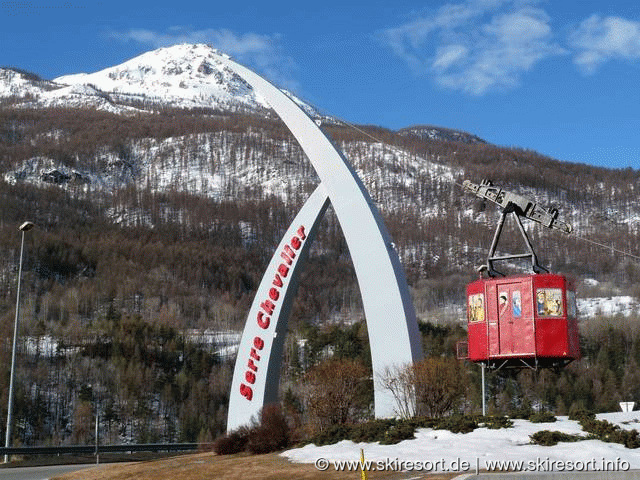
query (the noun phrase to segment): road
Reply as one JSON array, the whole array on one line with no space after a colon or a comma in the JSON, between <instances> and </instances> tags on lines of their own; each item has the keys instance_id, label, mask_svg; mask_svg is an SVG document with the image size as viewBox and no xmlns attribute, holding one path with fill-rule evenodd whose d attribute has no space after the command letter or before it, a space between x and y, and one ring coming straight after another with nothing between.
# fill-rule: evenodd
<instances>
[{"instance_id":1,"label":"road","mask_svg":"<svg viewBox=\"0 0 640 480\"><path fill-rule=\"evenodd\" d=\"M47 480L57 475L86 468L95 467L95 464L86 464L84 465L66 465L50 466L28 467L0 468L0 480Z\"/></svg>"}]
</instances>

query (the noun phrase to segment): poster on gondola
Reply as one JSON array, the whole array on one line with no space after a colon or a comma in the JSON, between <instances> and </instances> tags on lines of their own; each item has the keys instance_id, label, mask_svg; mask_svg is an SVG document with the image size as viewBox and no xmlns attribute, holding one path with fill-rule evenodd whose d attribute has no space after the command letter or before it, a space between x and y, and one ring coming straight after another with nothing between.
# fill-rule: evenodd
<instances>
[{"instance_id":1,"label":"poster on gondola","mask_svg":"<svg viewBox=\"0 0 640 480\"><path fill-rule=\"evenodd\" d=\"M483 322L485 317L484 312L484 294L480 293L478 294L470 295L468 299L468 316L469 322Z\"/></svg>"},{"instance_id":2,"label":"poster on gondola","mask_svg":"<svg viewBox=\"0 0 640 480\"><path fill-rule=\"evenodd\" d=\"M558 288L539 288L536 292L536 308L538 316L543 317L558 317L562 316L564 311L563 304L562 290Z\"/></svg>"}]
</instances>

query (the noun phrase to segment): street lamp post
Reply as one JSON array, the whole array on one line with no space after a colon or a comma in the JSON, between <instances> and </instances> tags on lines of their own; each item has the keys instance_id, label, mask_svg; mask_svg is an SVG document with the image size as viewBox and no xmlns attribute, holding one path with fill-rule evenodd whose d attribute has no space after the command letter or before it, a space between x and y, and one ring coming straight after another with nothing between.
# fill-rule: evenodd
<instances>
[{"instance_id":1,"label":"street lamp post","mask_svg":"<svg viewBox=\"0 0 640 480\"><path fill-rule=\"evenodd\" d=\"M19 228L22 233L19 267L17 288L16 312L15 317L11 368L7 419L6 429L5 446L8 449L11 445L11 435L13 419L13 403L15 378L16 360L17 341L20 306L20 299L22 268L24 247L25 233L34 227L33 223L26 221ZM5 454L4 459L4 463L8 463L9 459L9 455Z\"/></svg>"}]
</instances>

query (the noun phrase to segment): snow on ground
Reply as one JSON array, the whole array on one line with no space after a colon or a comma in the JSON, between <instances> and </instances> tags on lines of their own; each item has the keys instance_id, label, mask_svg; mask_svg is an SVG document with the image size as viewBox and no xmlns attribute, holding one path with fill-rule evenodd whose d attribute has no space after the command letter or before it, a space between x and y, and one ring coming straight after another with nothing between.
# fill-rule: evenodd
<instances>
[{"instance_id":1,"label":"snow on ground","mask_svg":"<svg viewBox=\"0 0 640 480\"><path fill-rule=\"evenodd\" d=\"M524 462L519 470L542 471L561 462L583 462L588 470L604 470L603 465L619 465L633 469L640 469L640 449L627 449L622 444L608 443L597 440L585 440L575 443L561 443L548 447L530 444L530 435L540 430L550 430L573 434L587 435L578 423L565 417L557 417L558 421L551 423L533 423L523 420L514 420L511 428L492 430L485 428L478 428L472 432L464 434L426 428L416 430L415 439L403 441L395 445L381 445L377 443L357 443L350 441L342 441L334 445L316 446L312 444L283 452L282 456L299 463L313 463L326 458L333 469L336 461L352 461L360 459L360 449L364 451L365 459L375 462L388 462L397 459L401 462L439 462L447 468L458 471L474 471L477 465L480 470L487 469L491 462ZM640 411L601 414L596 418L617 424L624 428L640 428ZM468 463L467 469L454 467L463 461Z\"/></svg>"},{"instance_id":2,"label":"snow on ground","mask_svg":"<svg viewBox=\"0 0 640 480\"><path fill-rule=\"evenodd\" d=\"M617 424L623 429L632 430L634 429L640 431L640 411L633 411L622 413L620 412L597 414L596 417L599 420L605 420L611 423Z\"/></svg>"},{"instance_id":3,"label":"snow on ground","mask_svg":"<svg viewBox=\"0 0 640 480\"><path fill-rule=\"evenodd\" d=\"M595 317L599 315L606 316L614 316L620 314L626 316L640 313L640 304L636 298L629 296L614 296L610 297L596 297L580 299L577 300L579 313L581 317Z\"/></svg>"},{"instance_id":4,"label":"snow on ground","mask_svg":"<svg viewBox=\"0 0 640 480\"><path fill-rule=\"evenodd\" d=\"M242 335L242 331L228 330L219 331L210 329L204 330L198 330L194 329L186 332L186 338L191 342L203 346L207 346L217 354L223 357L232 357L236 355Z\"/></svg>"}]
</instances>

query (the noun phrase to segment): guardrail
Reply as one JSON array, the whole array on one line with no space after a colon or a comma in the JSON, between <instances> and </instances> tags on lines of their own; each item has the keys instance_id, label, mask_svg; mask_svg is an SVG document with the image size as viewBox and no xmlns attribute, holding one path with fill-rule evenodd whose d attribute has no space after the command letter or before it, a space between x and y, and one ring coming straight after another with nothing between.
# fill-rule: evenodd
<instances>
[{"instance_id":1,"label":"guardrail","mask_svg":"<svg viewBox=\"0 0 640 480\"><path fill-rule=\"evenodd\" d=\"M114 445L97 445L53 446L21 447L0 447L0 455L52 455L77 454L127 453L142 452L167 452L194 451L201 447L205 446L197 443L172 443L170 444L136 444Z\"/></svg>"}]
</instances>

